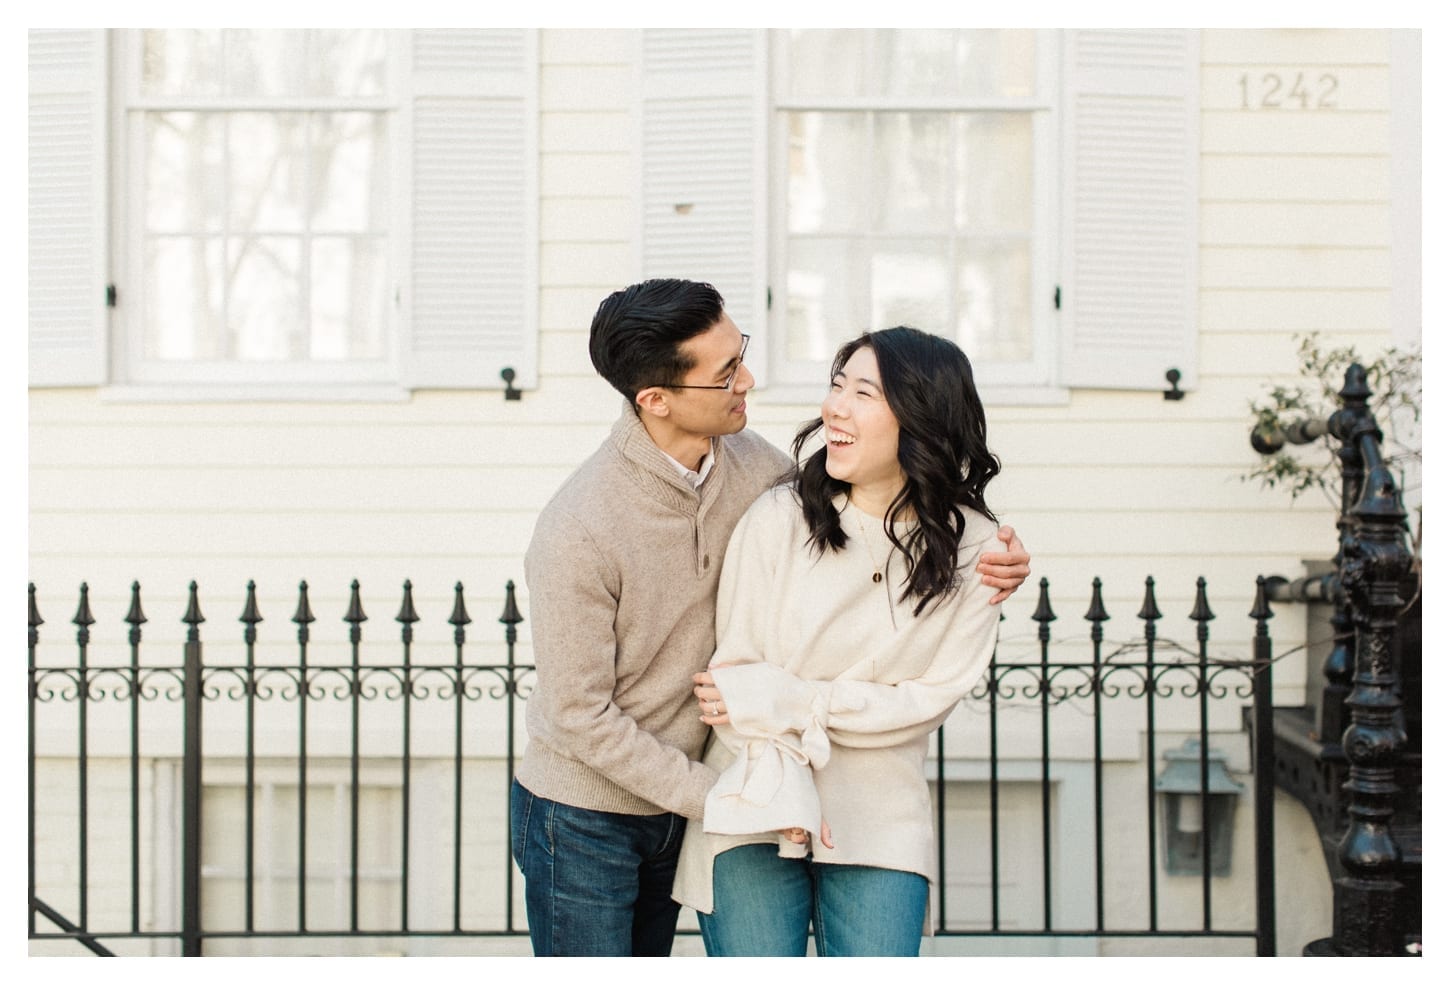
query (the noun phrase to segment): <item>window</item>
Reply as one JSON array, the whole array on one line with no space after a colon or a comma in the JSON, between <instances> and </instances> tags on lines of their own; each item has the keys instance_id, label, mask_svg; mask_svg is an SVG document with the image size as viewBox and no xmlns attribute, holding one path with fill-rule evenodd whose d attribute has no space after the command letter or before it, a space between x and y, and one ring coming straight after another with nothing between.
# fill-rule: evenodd
<instances>
[{"instance_id":1,"label":"window","mask_svg":"<svg viewBox=\"0 0 1450 985\"><path fill-rule=\"evenodd\" d=\"M523 390L538 386L538 31L524 29L328 30L34 30L29 33L30 385L105 386L116 399L394 399L408 388L504 389L504 369Z\"/></svg>"},{"instance_id":2,"label":"window","mask_svg":"<svg viewBox=\"0 0 1450 985\"><path fill-rule=\"evenodd\" d=\"M776 33L773 64L775 148L774 284L781 286L774 308L773 381L818 385L825 365L842 342L863 330L905 323L955 339L996 382L1045 383L1049 378L1045 336L1052 297L1049 222L1055 173L1054 106L1055 59L1051 36L1028 30L791 30Z\"/></svg>"},{"instance_id":3,"label":"window","mask_svg":"<svg viewBox=\"0 0 1450 985\"><path fill-rule=\"evenodd\" d=\"M1184 390L1196 384L1199 35L1187 30L646 30L641 45L642 266L644 275L708 279L720 287L733 317L765 353L751 365L766 399L818 400L831 353L857 332L904 322L954 338L974 358L988 400L1062 403L1072 387L1164 391L1166 370L1177 370Z\"/></svg>"},{"instance_id":4,"label":"window","mask_svg":"<svg viewBox=\"0 0 1450 985\"><path fill-rule=\"evenodd\" d=\"M130 154L125 201L133 210L122 250L132 291L124 354L128 374L134 381L326 379L377 382L396 378L396 286L394 140L398 128L397 35L377 30L167 30L126 32L123 45L127 91L125 124Z\"/></svg>"}]
</instances>

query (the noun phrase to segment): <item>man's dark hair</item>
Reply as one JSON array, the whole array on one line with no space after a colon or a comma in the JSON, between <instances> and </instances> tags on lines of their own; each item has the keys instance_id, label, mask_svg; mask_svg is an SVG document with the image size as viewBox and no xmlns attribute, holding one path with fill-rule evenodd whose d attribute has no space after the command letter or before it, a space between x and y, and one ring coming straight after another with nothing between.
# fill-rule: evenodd
<instances>
[{"instance_id":1,"label":"man's dark hair","mask_svg":"<svg viewBox=\"0 0 1450 985\"><path fill-rule=\"evenodd\" d=\"M598 373L632 403L641 388L677 383L694 365L680 349L681 344L711 328L723 315L723 299L716 289L707 283L676 279L651 279L612 293L601 302L591 324L589 346L591 360Z\"/></svg>"}]
</instances>

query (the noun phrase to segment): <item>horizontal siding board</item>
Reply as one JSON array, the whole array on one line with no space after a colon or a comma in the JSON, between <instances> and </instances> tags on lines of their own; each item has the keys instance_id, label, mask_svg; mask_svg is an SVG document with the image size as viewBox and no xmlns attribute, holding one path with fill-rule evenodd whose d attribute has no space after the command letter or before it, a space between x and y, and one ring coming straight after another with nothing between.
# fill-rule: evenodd
<instances>
[{"instance_id":1,"label":"horizontal siding board","mask_svg":"<svg viewBox=\"0 0 1450 985\"><path fill-rule=\"evenodd\" d=\"M1286 246L1317 245L1343 247L1380 247L1389 240L1389 215L1383 204L1346 204L1330 203L1314 204L1259 202L1237 202L1230 204L1204 204L1200 213L1201 242L1205 245Z\"/></svg>"},{"instance_id":2,"label":"horizontal siding board","mask_svg":"<svg viewBox=\"0 0 1450 985\"><path fill-rule=\"evenodd\" d=\"M1242 247L1226 248L1207 245L1201 250L1201 280L1204 288L1281 288L1291 285L1298 289L1346 290L1370 288L1389 288L1391 269L1389 249L1342 248L1317 246L1289 247Z\"/></svg>"},{"instance_id":3,"label":"horizontal siding board","mask_svg":"<svg viewBox=\"0 0 1450 985\"><path fill-rule=\"evenodd\" d=\"M1200 297L1201 318L1206 331L1235 330L1277 331L1287 333L1317 331L1327 332L1389 333L1391 308L1388 283L1371 288L1356 290L1305 290L1286 285L1257 289L1213 288L1203 291Z\"/></svg>"},{"instance_id":4,"label":"horizontal siding board","mask_svg":"<svg viewBox=\"0 0 1450 985\"><path fill-rule=\"evenodd\" d=\"M578 112L598 110L617 113L619 106L629 105L637 93L637 82L633 67L627 64L615 65L555 65L545 63L540 70L540 94L542 105L552 112Z\"/></svg>"},{"instance_id":5,"label":"horizontal siding board","mask_svg":"<svg viewBox=\"0 0 1450 985\"><path fill-rule=\"evenodd\" d=\"M1200 192L1203 202L1274 201L1387 204L1390 194L1389 160L1376 156L1332 156L1301 154L1214 153L1203 156Z\"/></svg>"},{"instance_id":6,"label":"horizontal siding board","mask_svg":"<svg viewBox=\"0 0 1450 985\"><path fill-rule=\"evenodd\" d=\"M1385 64L1390 54L1388 32L1374 29L1337 29L1298 29L1206 30L1202 32L1202 60L1205 65L1240 64L1297 64L1342 65Z\"/></svg>"},{"instance_id":7,"label":"horizontal siding board","mask_svg":"<svg viewBox=\"0 0 1450 985\"><path fill-rule=\"evenodd\" d=\"M145 556L167 551L201 551L201 555L365 558L372 554L399 557L412 552L425 556L465 559L483 554L520 556L528 545L537 511L513 514L477 510L471 515L413 512L405 522L394 514L362 513L236 513L223 517L199 504L194 511L173 510L166 514L126 513L91 514L32 512L30 519L31 544L41 548L69 535L95 542L104 537L118 553Z\"/></svg>"},{"instance_id":8,"label":"horizontal siding board","mask_svg":"<svg viewBox=\"0 0 1450 985\"><path fill-rule=\"evenodd\" d=\"M1206 154L1242 153L1259 154L1386 156L1391 152L1389 112L1377 112L1291 115L1217 111L1205 111L1202 116L1202 151Z\"/></svg>"},{"instance_id":9,"label":"horizontal siding board","mask_svg":"<svg viewBox=\"0 0 1450 985\"><path fill-rule=\"evenodd\" d=\"M632 205L631 195L635 176L634 164L630 156L611 153L592 153L588 154L545 154L540 161L541 200L618 197ZM631 224L627 223L609 230L616 238L627 241L630 235ZM581 218L578 223L581 228L587 225Z\"/></svg>"}]
</instances>

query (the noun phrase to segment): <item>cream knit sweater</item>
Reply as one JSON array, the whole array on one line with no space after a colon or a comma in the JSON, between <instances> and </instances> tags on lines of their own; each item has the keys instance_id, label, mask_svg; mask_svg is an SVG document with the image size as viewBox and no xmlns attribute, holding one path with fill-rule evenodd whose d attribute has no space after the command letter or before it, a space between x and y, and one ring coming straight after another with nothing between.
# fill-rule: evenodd
<instances>
[{"instance_id":1,"label":"cream knit sweater","mask_svg":"<svg viewBox=\"0 0 1450 985\"><path fill-rule=\"evenodd\" d=\"M934 882L937 863L931 804L923 768L930 736L983 675L996 644L999 612L975 568L979 554L995 542L995 524L969 510L959 556L962 586L935 608L913 617L914 602L898 603L906 571L899 552L892 554L881 520L862 513L840 496L836 502L848 540L843 551L817 554L807 548L808 528L791 489L778 486L762 495L741 520L730 542L718 597L719 644L711 665L732 724L716 729L704 762L723 774L707 800L704 819L689 822L674 887L675 899L702 912L713 912L712 859L721 852L746 843L779 843L781 856L802 856L806 850L775 834L779 828L801 826L818 833L822 816L832 828L833 850L813 841L812 853L817 862L867 865L919 873ZM887 567L881 584L870 577L879 564Z\"/></svg>"},{"instance_id":2,"label":"cream knit sweater","mask_svg":"<svg viewBox=\"0 0 1450 985\"><path fill-rule=\"evenodd\" d=\"M672 812L698 818L717 772L698 763L706 735L691 690L691 675L705 667L715 643L715 596L728 538L744 510L791 464L785 454L747 430L714 440L715 464L697 491L654 443L627 403L607 440L562 486L540 514L524 561L537 682L525 708L529 742L516 774L520 783L538 796L587 809L639 815Z\"/></svg>"}]
</instances>

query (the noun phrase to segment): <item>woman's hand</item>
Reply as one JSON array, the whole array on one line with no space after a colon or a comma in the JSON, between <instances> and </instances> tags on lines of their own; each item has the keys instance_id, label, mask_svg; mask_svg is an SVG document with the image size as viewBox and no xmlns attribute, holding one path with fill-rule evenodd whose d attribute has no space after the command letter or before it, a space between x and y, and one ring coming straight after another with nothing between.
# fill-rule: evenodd
<instances>
[{"instance_id":1,"label":"woman's hand","mask_svg":"<svg viewBox=\"0 0 1450 985\"><path fill-rule=\"evenodd\" d=\"M1004 525L999 528L997 537L1007 545L1007 552L982 553L976 570L983 575L982 582L991 587L1003 589L990 599L990 604L999 604L1016 591L1030 575L1030 556L1011 526Z\"/></svg>"},{"instance_id":2,"label":"woman's hand","mask_svg":"<svg viewBox=\"0 0 1450 985\"><path fill-rule=\"evenodd\" d=\"M779 833L785 836L790 841L796 844L807 844L810 838L810 833L800 826L795 828L782 829ZM832 849L834 848L831 838L829 823L822 818L821 843L824 847Z\"/></svg>"},{"instance_id":3,"label":"woman's hand","mask_svg":"<svg viewBox=\"0 0 1450 985\"><path fill-rule=\"evenodd\" d=\"M709 671L693 674L694 687L693 692L698 700L699 708L702 713L700 721L708 725L715 726L728 724L730 720L728 710L725 706L722 694L714 684L713 678Z\"/></svg>"}]
</instances>

